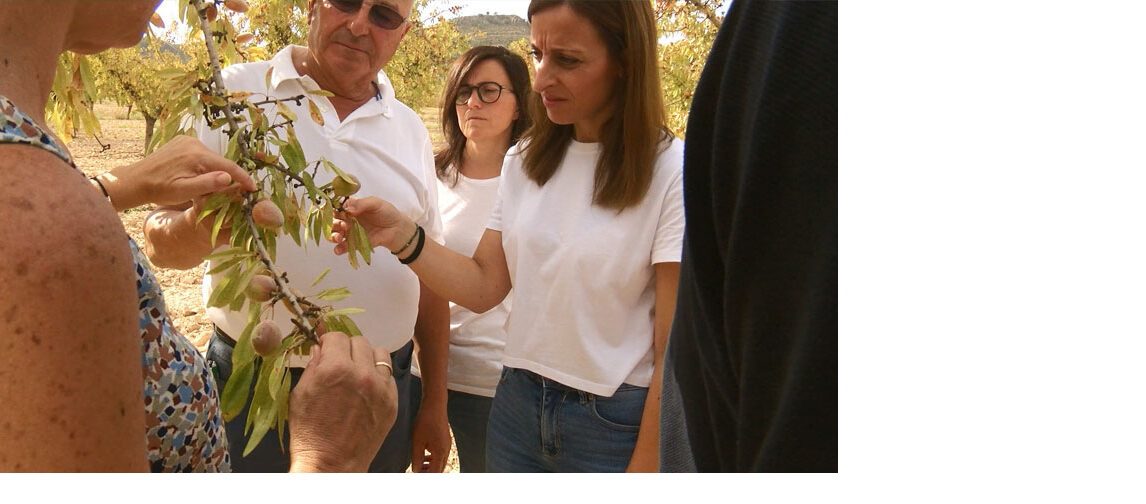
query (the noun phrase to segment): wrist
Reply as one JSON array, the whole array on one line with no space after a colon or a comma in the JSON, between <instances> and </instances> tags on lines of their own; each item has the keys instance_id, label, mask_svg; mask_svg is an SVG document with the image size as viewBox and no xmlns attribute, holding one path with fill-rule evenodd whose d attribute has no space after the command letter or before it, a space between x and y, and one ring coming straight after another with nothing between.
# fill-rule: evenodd
<instances>
[{"instance_id":1,"label":"wrist","mask_svg":"<svg viewBox=\"0 0 1146 504\"><path fill-rule=\"evenodd\" d=\"M129 177L119 175L126 170L131 169L128 167L120 167L116 169L99 175L93 178L99 183L106 192L108 198L115 208L120 211L129 209L144 203L136 197L137 192L131 185Z\"/></svg>"},{"instance_id":2,"label":"wrist","mask_svg":"<svg viewBox=\"0 0 1146 504\"><path fill-rule=\"evenodd\" d=\"M395 235L400 241L397 243L388 244L387 248L391 254L400 258L405 255L408 255L417 237L417 231L418 225L414 222L403 219L399 225Z\"/></svg>"}]
</instances>

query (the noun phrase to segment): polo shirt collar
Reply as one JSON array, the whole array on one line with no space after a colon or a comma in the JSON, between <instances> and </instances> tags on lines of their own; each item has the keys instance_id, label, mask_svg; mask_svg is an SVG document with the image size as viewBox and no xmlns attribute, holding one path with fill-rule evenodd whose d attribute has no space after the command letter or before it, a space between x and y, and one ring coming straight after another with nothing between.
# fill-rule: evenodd
<instances>
[{"instance_id":1,"label":"polo shirt collar","mask_svg":"<svg viewBox=\"0 0 1146 504\"><path fill-rule=\"evenodd\" d=\"M303 80L304 76L300 75L293 62L292 53L295 49L306 50L306 48L296 45L288 45L276 53L270 61L271 73L270 86L272 90L277 90L282 83L293 80ZM387 117L391 117L391 103L395 98L393 84L384 71L380 70L375 79L377 95L371 103L380 105L382 114ZM313 79L307 78L306 81L313 83ZM315 86L302 86L308 89Z\"/></svg>"}]
</instances>

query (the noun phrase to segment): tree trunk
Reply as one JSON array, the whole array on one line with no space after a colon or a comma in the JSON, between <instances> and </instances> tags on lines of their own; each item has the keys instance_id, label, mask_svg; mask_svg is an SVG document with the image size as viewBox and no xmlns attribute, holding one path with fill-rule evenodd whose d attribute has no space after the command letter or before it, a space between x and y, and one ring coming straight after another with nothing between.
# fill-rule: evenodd
<instances>
[{"instance_id":1,"label":"tree trunk","mask_svg":"<svg viewBox=\"0 0 1146 504\"><path fill-rule=\"evenodd\" d=\"M128 104L125 119L130 120L130 116L132 111L133 106L133 102Z\"/></svg>"},{"instance_id":2,"label":"tree trunk","mask_svg":"<svg viewBox=\"0 0 1146 504\"><path fill-rule=\"evenodd\" d=\"M147 148L150 144L153 136L155 124L157 120L157 117L153 117L147 113L140 111L144 117L145 121L145 138L144 149L146 153Z\"/></svg>"}]
</instances>

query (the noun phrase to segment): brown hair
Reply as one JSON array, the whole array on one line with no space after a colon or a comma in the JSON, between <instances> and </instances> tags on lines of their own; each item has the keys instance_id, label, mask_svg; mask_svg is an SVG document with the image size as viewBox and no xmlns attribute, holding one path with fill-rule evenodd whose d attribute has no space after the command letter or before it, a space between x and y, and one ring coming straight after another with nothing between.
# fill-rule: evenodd
<instances>
[{"instance_id":1,"label":"brown hair","mask_svg":"<svg viewBox=\"0 0 1146 504\"><path fill-rule=\"evenodd\" d=\"M517 101L518 117L511 125L510 145L516 143L532 122L531 116L527 113L528 97L532 94L528 69L524 60L519 56L500 46L476 46L467 51L452 64L441 102L441 127L446 144L435 153L435 164L438 178L453 187L457 182L459 169L463 159L467 139L459 127L455 97L464 79L475 66L486 60L495 60L500 63L508 76L513 93L509 94ZM502 93L503 100L508 93Z\"/></svg>"},{"instance_id":2,"label":"brown hair","mask_svg":"<svg viewBox=\"0 0 1146 504\"><path fill-rule=\"evenodd\" d=\"M650 2L646 0L531 0L527 14L530 20L536 13L564 4L594 25L608 48L610 56L622 71L614 98L614 115L606 121L601 130L601 153L596 167L593 202L599 206L620 211L640 203L651 184L653 169L658 153L666 147L671 136L667 126L657 60L657 36L654 16ZM528 177L539 185L544 185L556 172L573 137L573 125L556 125L548 119L539 94L533 93L530 110L534 117L534 127L525 135L528 139L524 151L524 170Z\"/></svg>"}]
</instances>

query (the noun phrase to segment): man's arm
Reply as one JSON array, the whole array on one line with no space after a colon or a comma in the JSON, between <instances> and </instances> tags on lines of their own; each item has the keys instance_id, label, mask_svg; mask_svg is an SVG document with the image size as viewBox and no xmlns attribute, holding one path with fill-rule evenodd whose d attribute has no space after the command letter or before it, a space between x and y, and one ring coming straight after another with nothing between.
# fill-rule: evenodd
<instances>
[{"instance_id":1,"label":"man's arm","mask_svg":"<svg viewBox=\"0 0 1146 504\"><path fill-rule=\"evenodd\" d=\"M449 339L449 307L447 302L424 284L420 284L421 288L418 317L415 325L414 338L418 351L418 360L423 382L421 404L413 428L411 464L413 472L443 472L449 454L451 442L447 416L447 363ZM431 452L427 457L425 451Z\"/></svg>"}]
</instances>

